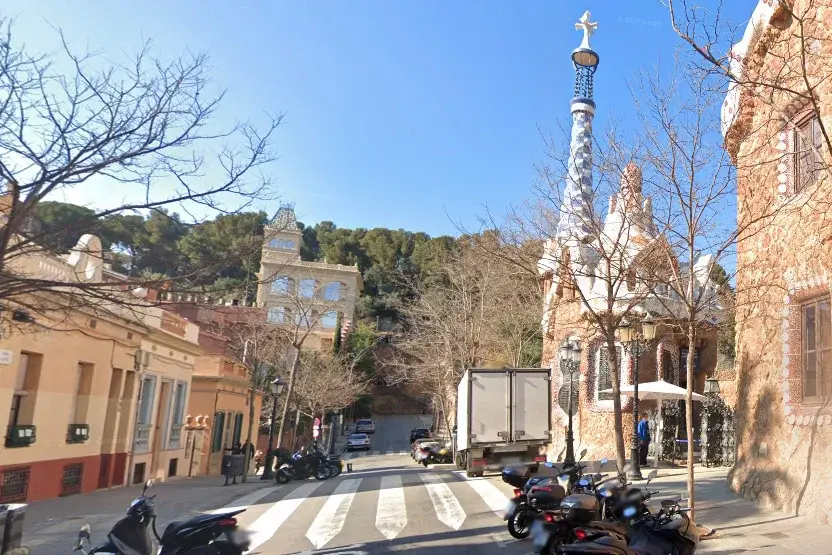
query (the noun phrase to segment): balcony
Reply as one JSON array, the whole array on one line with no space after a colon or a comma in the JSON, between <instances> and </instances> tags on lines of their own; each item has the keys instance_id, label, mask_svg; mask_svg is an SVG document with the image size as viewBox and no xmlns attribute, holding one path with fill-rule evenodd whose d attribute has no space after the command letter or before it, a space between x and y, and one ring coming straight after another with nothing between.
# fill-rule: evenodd
<instances>
[{"instance_id":1,"label":"balcony","mask_svg":"<svg viewBox=\"0 0 832 555\"><path fill-rule=\"evenodd\" d=\"M152 424L137 424L135 430L135 436L134 443L136 452L145 452L149 450L149 445L150 433L152 428Z\"/></svg>"},{"instance_id":2,"label":"balcony","mask_svg":"<svg viewBox=\"0 0 832 555\"><path fill-rule=\"evenodd\" d=\"M89 438L90 428L88 424L71 424L68 426L66 443L72 444L85 443Z\"/></svg>"},{"instance_id":3,"label":"balcony","mask_svg":"<svg viewBox=\"0 0 832 555\"><path fill-rule=\"evenodd\" d=\"M180 447L181 437L183 425L182 423L174 423L171 428L168 449L179 449Z\"/></svg>"},{"instance_id":4,"label":"balcony","mask_svg":"<svg viewBox=\"0 0 832 555\"><path fill-rule=\"evenodd\" d=\"M36 426L32 425L18 425L14 426L8 426L7 433L5 440L5 446L9 448L27 447L35 443L36 439Z\"/></svg>"}]
</instances>

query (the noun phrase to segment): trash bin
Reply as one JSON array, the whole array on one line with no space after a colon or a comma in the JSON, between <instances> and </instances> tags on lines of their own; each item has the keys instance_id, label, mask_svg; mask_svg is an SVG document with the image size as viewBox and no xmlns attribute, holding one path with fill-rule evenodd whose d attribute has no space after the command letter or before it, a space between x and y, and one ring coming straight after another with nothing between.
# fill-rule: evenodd
<instances>
[{"instance_id":1,"label":"trash bin","mask_svg":"<svg viewBox=\"0 0 832 555\"><path fill-rule=\"evenodd\" d=\"M0 517L4 525L2 545L0 548L0 553L5 553L10 550L21 546L22 542L25 516L27 504L9 504L5 506L5 519L0 508Z\"/></svg>"},{"instance_id":2,"label":"trash bin","mask_svg":"<svg viewBox=\"0 0 832 555\"><path fill-rule=\"evenodd\" d=\"M222 459L222 474L226 479L226 486L228 483L228 479L233 477L233 483L236 483L236 477L242 475L244 471L244 465L245 459L243 454L225 454Z\"/></svg>"}]
</instances>

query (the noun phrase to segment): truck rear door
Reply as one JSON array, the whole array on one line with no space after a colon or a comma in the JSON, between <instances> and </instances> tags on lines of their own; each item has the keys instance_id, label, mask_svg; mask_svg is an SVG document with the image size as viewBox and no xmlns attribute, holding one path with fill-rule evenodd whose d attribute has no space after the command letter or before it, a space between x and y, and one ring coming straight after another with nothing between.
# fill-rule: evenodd
<instances>
[{"instance_id":1,"label":"truck rear door","mask_svg":"<svg viewBox=\"0 0 832 555\"><path fill-rule=\"evenodd\" d=\"M545 371L528 371L518 370L513 373L514 379L512 406L513 439L521 441L540 440L545 441L550 439L550 391L549 374Z\"/></svg>"},{"instance_id":2,"label":"truck rear door","mask_svg":"<svg viewBox=\"0 0 832 555\"><path fill-rule=\"evenodd\" d=\"M509 374L502 371L491 372L487 371L471 371L471 379L470 414L471 422L471 444L504 442L508 441L509 423L509 413L510 385Z\"/></svg>"}]
</instances>

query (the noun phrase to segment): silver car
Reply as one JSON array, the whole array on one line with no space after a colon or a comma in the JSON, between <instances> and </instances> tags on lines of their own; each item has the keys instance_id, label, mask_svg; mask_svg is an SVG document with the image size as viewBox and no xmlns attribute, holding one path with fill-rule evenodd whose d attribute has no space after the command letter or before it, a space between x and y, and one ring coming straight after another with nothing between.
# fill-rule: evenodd
<instances>
[{"instance_id":1,"label":"silver car","mask_svg":"<svg viewBox=\"0 0 832 555\"><path fill-rule=\"evenodd\" d=\"M366 419L356 421L355 433L363 433L374 434L375 430L375 426L372 420Z\"/></svg>"},{"instance_id":2,"label":"silver car","mask_svg":"<svg viewBox=\"0 0 832 555\"><path fill-rule=\"evenodd\" d=\"M370 439L368 435L363 433L353 433L348 437L347 444L347 451L351 451L361 449L369 450L371 447Z\"/></svg>"}]
</instances>

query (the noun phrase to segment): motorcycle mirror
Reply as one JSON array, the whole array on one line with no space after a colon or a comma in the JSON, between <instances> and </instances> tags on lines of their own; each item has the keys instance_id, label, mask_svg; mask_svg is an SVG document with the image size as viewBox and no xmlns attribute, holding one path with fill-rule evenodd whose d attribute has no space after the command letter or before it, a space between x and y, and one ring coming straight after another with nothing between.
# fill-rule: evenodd
<instances>
[{"instance_id":1,"label":"motorcycle mirror","mask_svg":"<svg viewBox=\"0 0 832 555\"><path fill-rule=\"evenodd\" d=\"M600 462L602 467L604 465L605 465L609 462L607 458L605 457L606 458L602 458Z\"/></svg>"},{"instance_id":2,"label":"motorcycle mirror","mask_svg":"<svg viewBox=\"0 0 832 555\"><path fill-rule=\"evenodd\" d=\"M555 466L554 463L550 462L546 462L545 464L544 462L544 466L551 468L553 468Z\"/></svg>"},{"instance_id":3,"label":"motorcycle mirror","mask_svg":"<svg viewBox=\"0 0 832 555\"><path fill-rule=\"evenodd\" d=\"M587 449L583 449L580 454L580 460L582 460L586 455L588 451Z\"/></svg>"},{"instance_id":4,"label":"motorcycle mirror","mask_svg":"<svg viewBox=\"0 0 832 555\"><path fill-rule=\"evenodd\" d=\"M658 473L657 469L653 469L648 475L648 483L654 479L657 475Z\"/></svg>"},{"instance_id":5,"label":"motorcycle mirror","mask_svg":"<svg viewBox=\"0 0 832 555\"><path fill-rule=\"evenodd\" d=\"M91 529L89 525L90 524L84 524L79 531L78 536L79 539L90 539L91 535Z\"/></svg>"}]
</instances>

